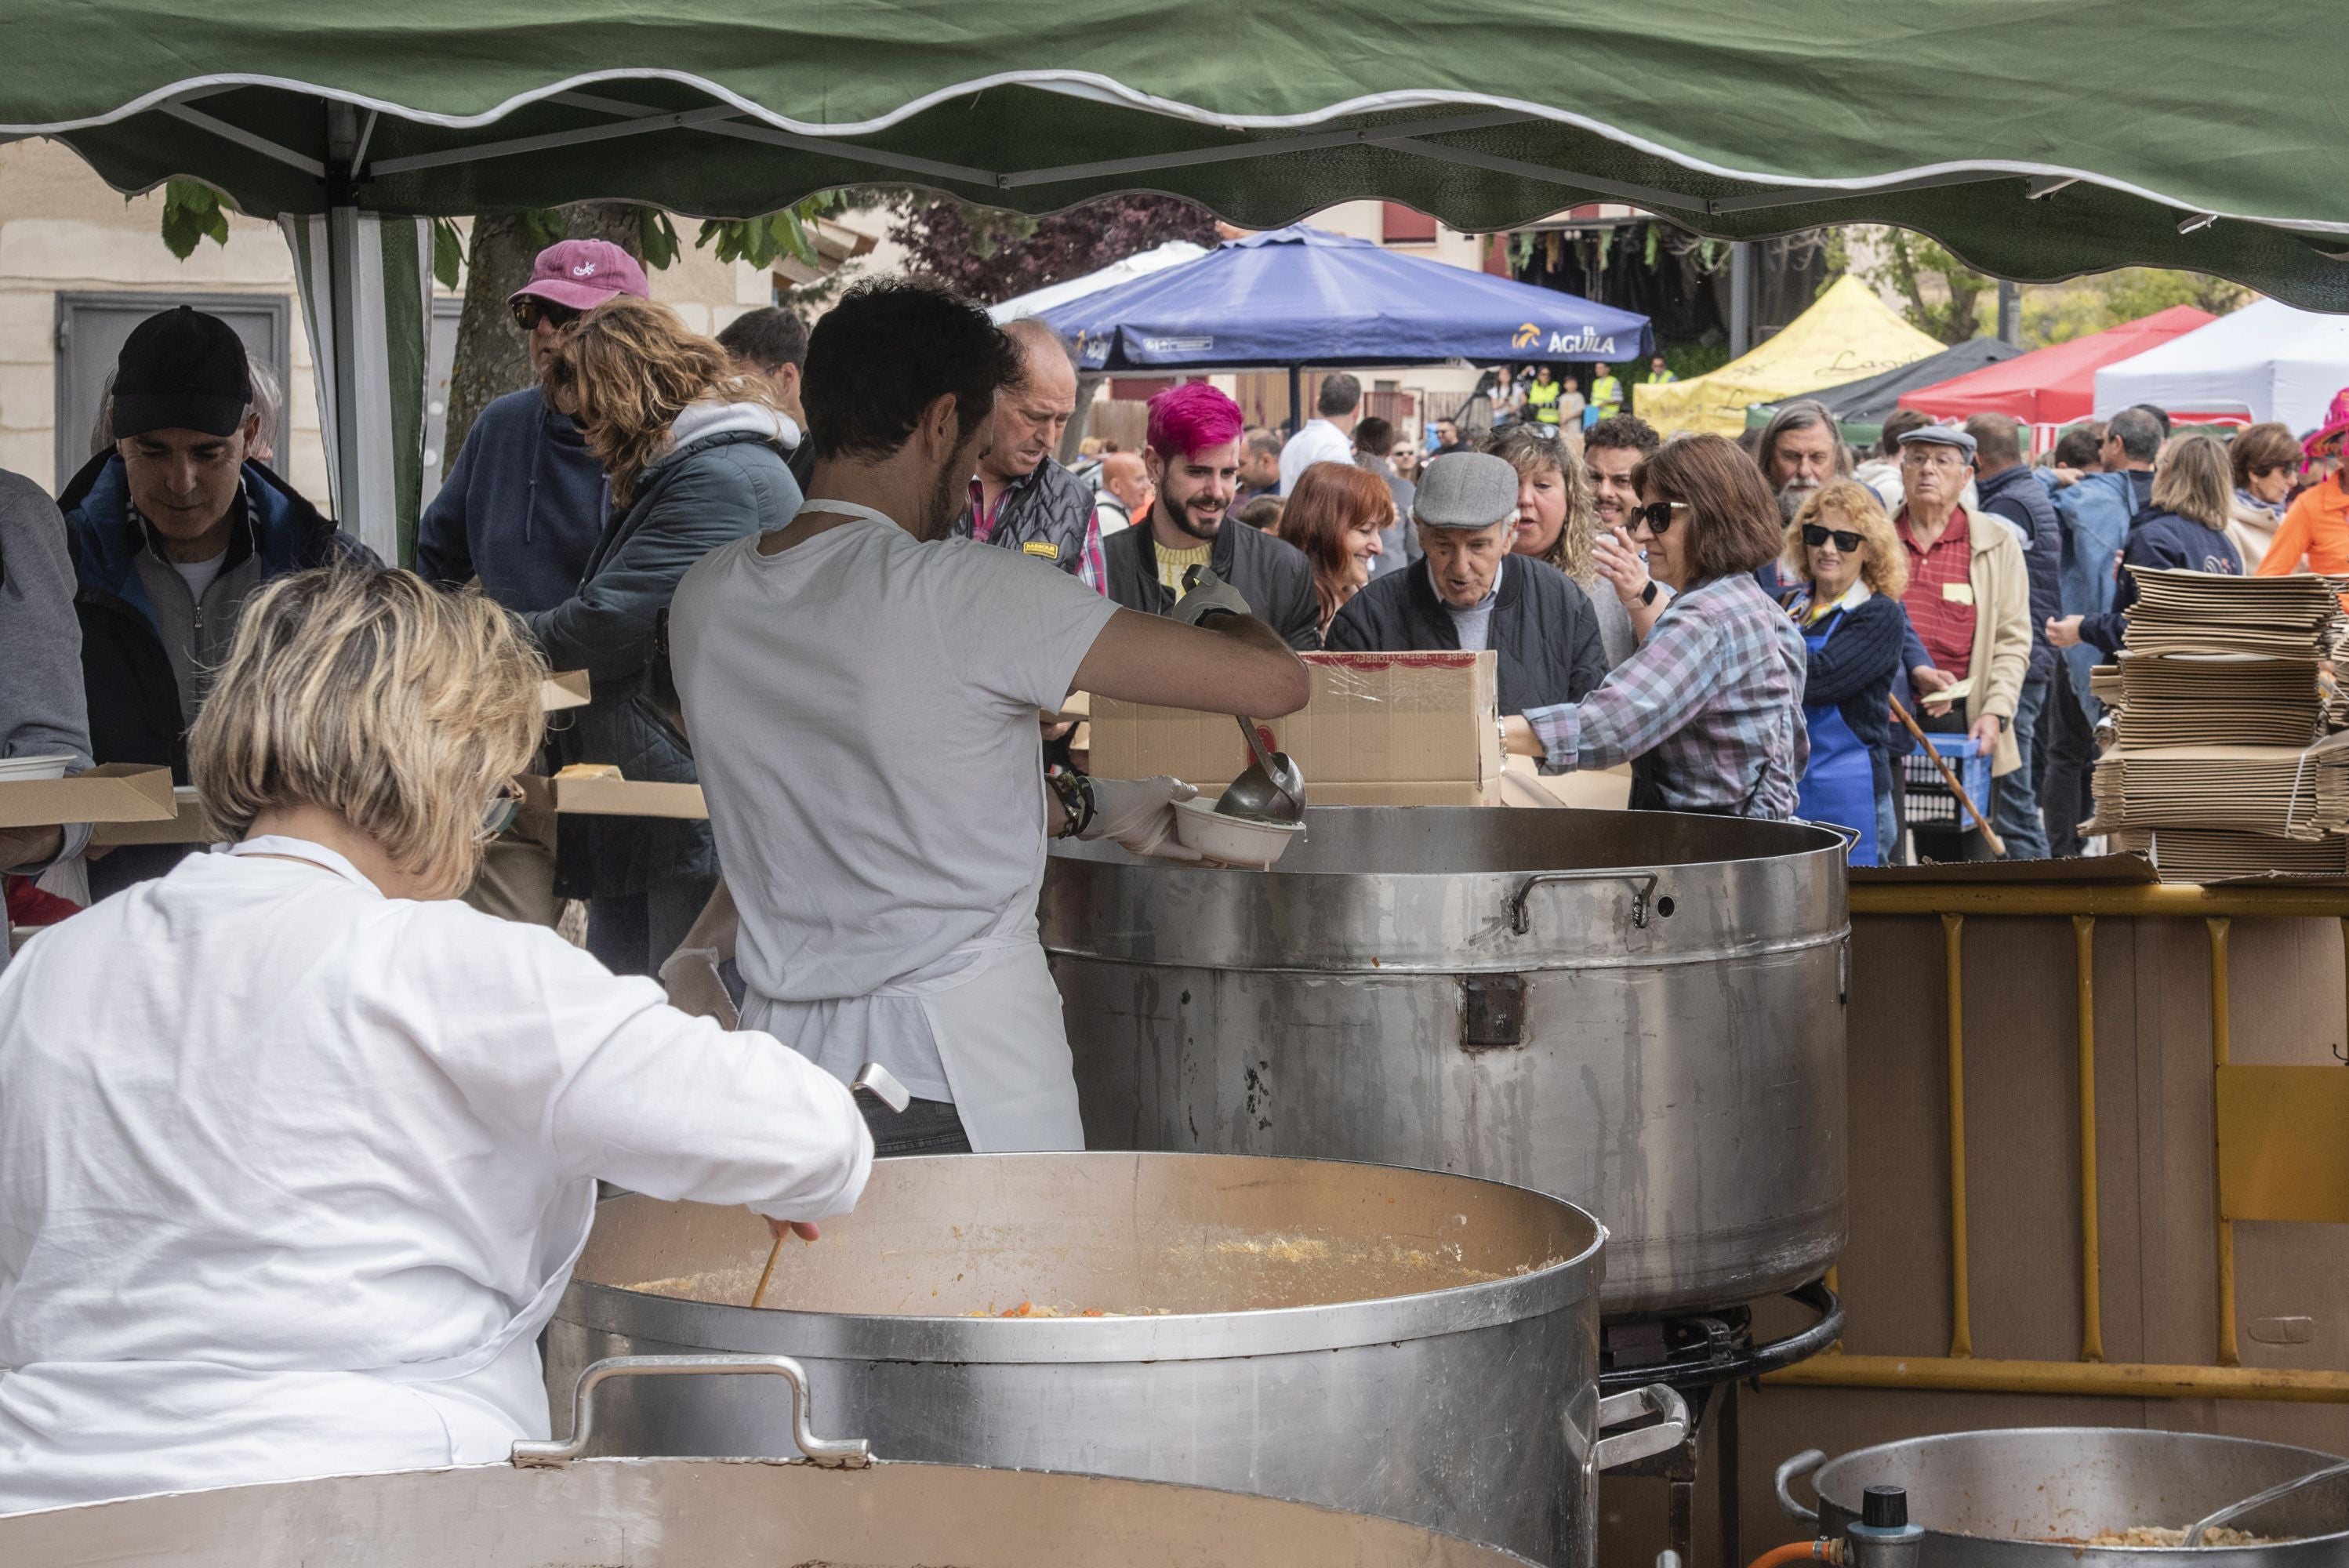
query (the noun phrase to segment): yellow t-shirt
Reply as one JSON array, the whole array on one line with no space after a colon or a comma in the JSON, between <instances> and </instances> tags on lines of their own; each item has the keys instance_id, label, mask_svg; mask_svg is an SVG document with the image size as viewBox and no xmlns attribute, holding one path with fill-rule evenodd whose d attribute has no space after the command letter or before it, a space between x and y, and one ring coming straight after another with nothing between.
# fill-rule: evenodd
<instances>
[{"instance_id":1,"label":"yellow t-shirt","mask_svg":"<svg viewBox=\"0 0 2349 1568\"><path fill-rule=\"evenodd\" d=\"M1208 564L1212 551L1212 543L1203 543L1193 549L1178 552L1169 550L1162 544L1154 545L1158 575L1162 584L1179 599L1185 593L1185 579L1193 568L1204 568Z\"/></svg>"}]
</instances>

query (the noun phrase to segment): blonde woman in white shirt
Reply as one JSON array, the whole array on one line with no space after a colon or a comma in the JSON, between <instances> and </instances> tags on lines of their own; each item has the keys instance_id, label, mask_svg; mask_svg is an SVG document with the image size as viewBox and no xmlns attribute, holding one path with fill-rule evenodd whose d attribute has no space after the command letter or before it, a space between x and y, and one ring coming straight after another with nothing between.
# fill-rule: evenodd
<instances>
[{"instance_id":1,"label":"blonde woman in white shirt","mask_svg":"<svg viewBox=\"0 0 2349 1568\"><path fill-rule=\"evenodd\" d=\"M493 1461L549 1426L534 1340L564 1288L591 1221L597 1176L664 1198L738 1203L802 1228L852 1206L869 1172L871 1142L847 1089L769 1035L732 1032L671 1009L651 980L617 978L548 930L483 915L455 901L540 735L540 661L509 617L478 595L445 596L407 573L348 570L293 574L256 594L191 738L192 775L226 852L195 858L39 935L0 978L0 1511L317 1474Z\"/></svg>"}]
</instances>

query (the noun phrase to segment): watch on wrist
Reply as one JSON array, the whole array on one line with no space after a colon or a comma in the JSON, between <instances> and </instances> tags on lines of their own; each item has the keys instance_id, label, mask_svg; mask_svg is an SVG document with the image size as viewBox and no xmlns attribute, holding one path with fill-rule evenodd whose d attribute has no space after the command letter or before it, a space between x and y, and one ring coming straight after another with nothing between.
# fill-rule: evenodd
<instances>
[{"instance_id":1,"label":"watch on wrist","mask_svg":"<svg viewBox=\"0 0 2349 1568\"><path fill-rule=\"evenodd\" d=\"M1645 583L1639 596L1640 603L1644 605L1654 604L1659 595L1660 587L1655 579L1651 578Z\"/></svg>"},{"instance_id":2,"label":"watch on wrist","mask_svg":"<svg viewBox=\"0 0 2349 1568\"><path fill-rule=\"evenodd\" d=\"M1088 776L1056 764L1047 771L1046 780L1063 808L1063 820L1054 838L1079 838L1090 825L1097 813L1098 800Z\"/></svg>"}]
</instances>

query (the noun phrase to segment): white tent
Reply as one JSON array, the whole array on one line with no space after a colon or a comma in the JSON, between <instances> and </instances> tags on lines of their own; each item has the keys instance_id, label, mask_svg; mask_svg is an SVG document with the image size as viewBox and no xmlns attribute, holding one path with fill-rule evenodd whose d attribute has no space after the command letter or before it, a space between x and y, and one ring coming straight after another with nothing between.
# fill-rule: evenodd
<instances>
[{"instance_id":1,"label":"white tent","mask_svg":"<svg viewBox=\"0 0 2349 1568\"><path fill-rule=\"evenodd\" d=\"M2252 422L2281 421L2300 435L2321 425L2333 396L2349 385L2349 317L2299 310L2271 299L2263 299L2131 358L2102 367L2095 376L2095 418L2101 419L2131 404L2150 403L2175 415L2233 417Z\"/></svg>"},{"instance_id":2,"label":"white tent","mask_svg":"<svg viewBox=\"0 0 2349 1568\"><path fill-rule=\"evenodd\" d=\"M1190 242L1173 241L1123 260L1093 273L1034 290L989 307L989 315L999 325L1038 315L1068 302L1192 260L1208 253L1206 248Z\"/></svg>"}]
</instances>

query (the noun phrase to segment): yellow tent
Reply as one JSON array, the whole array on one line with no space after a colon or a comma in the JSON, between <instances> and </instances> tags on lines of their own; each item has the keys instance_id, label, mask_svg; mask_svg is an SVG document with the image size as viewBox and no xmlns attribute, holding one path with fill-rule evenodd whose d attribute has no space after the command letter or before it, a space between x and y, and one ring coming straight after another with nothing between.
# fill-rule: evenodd
<instances>
[{"instance_id":1,"label":"yellow tent","mask_svg":"<svg viewBox=\"0 0 2349 1568\"><path fill-rule=\"evenodd\" d=\"M1746 407L1870 377L1943 351L1947 346L1904 322L1868 287L1847 274L1833 283L1800 316L1747 355L1707 375L1664 385L1640 384L1633 388L1635 412L1666 436L1692 430L1735 438L1744 429Z\"/></svg>"}]
</instances>

